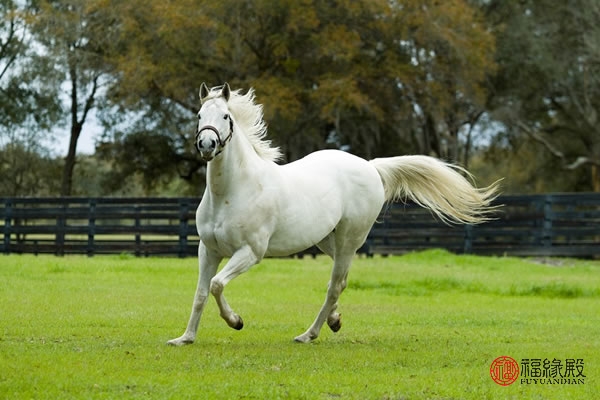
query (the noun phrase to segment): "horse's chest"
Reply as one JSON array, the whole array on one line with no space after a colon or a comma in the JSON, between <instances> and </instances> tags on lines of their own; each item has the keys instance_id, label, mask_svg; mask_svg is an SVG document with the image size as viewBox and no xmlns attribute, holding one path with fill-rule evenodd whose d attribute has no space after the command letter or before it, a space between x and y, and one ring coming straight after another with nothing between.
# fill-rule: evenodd
<instances>
[{"instance_id":1,"label":"horse's chest","mask_svg":"<svg viewBox=\"0 0 600 400\"><path fill-rule=\"evenodd\" d=\"M199 209L196 218L197 229L200 237L205 246L225 256L229 256L238 248L244 243L243 233L240 223L235 219L227 218L225 213L220 210L215 210L211 213L206 213Z\"/></svg>"}]
</instances>

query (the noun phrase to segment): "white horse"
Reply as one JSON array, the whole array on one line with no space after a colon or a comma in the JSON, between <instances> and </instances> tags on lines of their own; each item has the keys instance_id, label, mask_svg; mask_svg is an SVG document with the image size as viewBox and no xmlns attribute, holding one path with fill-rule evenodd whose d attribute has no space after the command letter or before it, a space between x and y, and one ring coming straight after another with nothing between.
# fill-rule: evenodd
<instances>
[{"instance_id":1,"label":"white horse","mask_svg":"<svg viewBox=\"0 0 600 400\"><path fill-rule=\"evenodd\" d=\"M261 105L255 103L252 88L243 96L239 90L232 92L227 84L209 90L203 83L200 89L201 106L195 144L202 158L208 162L206 190L196 213L196 222L200 240L198 252L199 262L199 277L190 319L183 335L167 342L175 346L194 343L202 313L210 292L215 297L222 318L234 329L243 329L243 320L230 307L223 294L225 286L234 278L247 271L266 256L284 256L296 253L314 245L333 258L334 263L325 301L313 323L306 332L296 337L295 341L306 343L317 338L325 321L335 333L341 328L340 314L336 311L339 296L346 286L348 271L355 253L362 245L386 201L410 199L429 209L445 222L478 223L486 220L490 202L495 196L496 186L476 190L457 170L465 171L428 156L405 156L367 160L336 150L319 151L286 165L275 164L281 153L265 139L266 131ZM230 259L217 274L220 262L226 257Z\"/></svg>"}]
</instances>

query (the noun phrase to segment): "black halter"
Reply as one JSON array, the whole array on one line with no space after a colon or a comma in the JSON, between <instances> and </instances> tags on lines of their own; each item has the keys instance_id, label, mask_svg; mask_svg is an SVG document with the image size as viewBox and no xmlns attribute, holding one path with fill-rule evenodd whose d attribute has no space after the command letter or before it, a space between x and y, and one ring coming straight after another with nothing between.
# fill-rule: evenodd
<instances>
[{"instance_id":1,"label":"black halter","mask_svg":"<svg viewBox=\"0 0 600 400\"><path fill-rule=\"evenodd\" d=\"M221 153L228 142L232 139L233 131L233 121L230 115L229 119L230 125L230 129L229 134L226 138L222 140L219 132L217 128L211 125L205 125L201 128L198 131L195 138L197 144L200 135L202 131L207 130L211 130L216 134L219 146L219 149L215 156Z\"/></svg>"}]
</instances>

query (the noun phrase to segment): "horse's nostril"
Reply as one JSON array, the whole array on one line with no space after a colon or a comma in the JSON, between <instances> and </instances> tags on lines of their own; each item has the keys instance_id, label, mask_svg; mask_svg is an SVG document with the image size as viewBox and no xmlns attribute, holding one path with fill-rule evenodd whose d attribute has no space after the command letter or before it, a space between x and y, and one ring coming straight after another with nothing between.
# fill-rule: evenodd
<instances>
[{"instance_id":1,"label":"horse's nostril","mask_svg":"<svg viewBox=\"0 0 600 400\"><path fill-rule=\"evenodd\" d=\"M205 138L207 139L201 139L197 141L196 147L197 147L199 151L213 150L215 149L217 145L217 141L213 139Z\"/></svg>"}]
</instances>

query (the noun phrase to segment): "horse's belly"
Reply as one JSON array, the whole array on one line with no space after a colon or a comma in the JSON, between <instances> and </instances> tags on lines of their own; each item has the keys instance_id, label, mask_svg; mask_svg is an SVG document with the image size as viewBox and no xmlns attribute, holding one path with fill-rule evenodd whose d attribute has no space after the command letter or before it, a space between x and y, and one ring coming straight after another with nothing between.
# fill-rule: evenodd
<instances>
[{"instance_id":1,"label":"horse's belly","mask_svg":"<svg viewBox=\"0 0 600 400\"><path fill-rule=\"evenodd\" d=\"M278 218L273 232L270 238L267 253L271 256L283 256L297 253L319 243L336 228L343 216L343 201L339 196L330 191L324 191L317 195L307 193L307 189L287 195L288 201L280 205ZM294 189L299 189L302 185L297 183Z\"/></svg>"},{"instance_id":2,"label":"horse's belly","mask_svg":"<svg viewBox=\"0 0 600 400\"><path fill-rule=\"evenodd\" d=\"M302 226L302 225L291 226L287 229L282 229L276 230L270 238L266 256L285 256L294 254L300 252L317 244L333 231L336 225L332 224L321 224L317 227Z\"/></svg>"}]
</instances>

